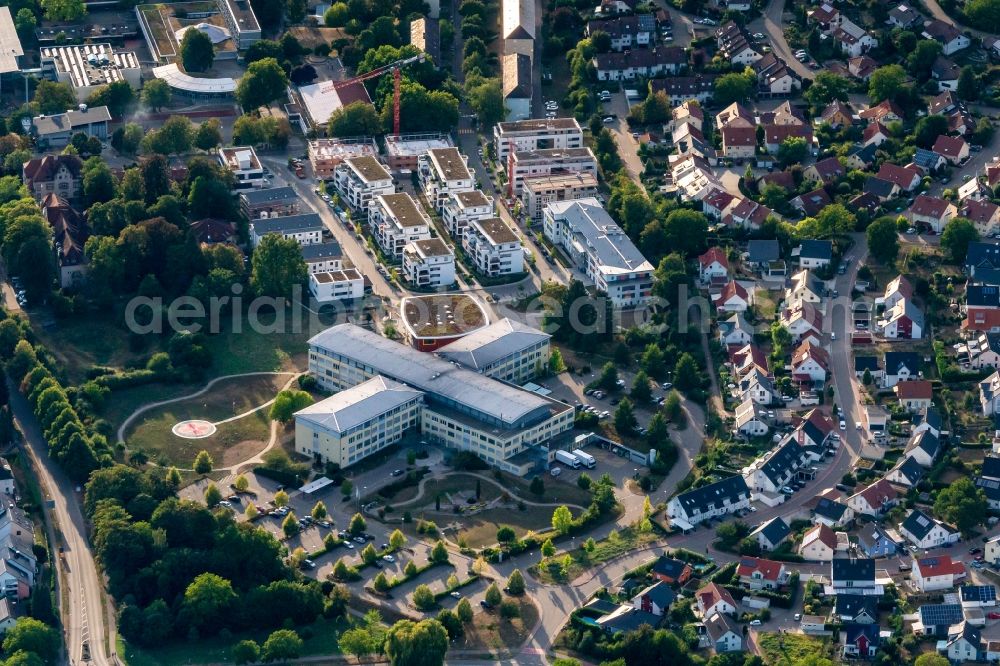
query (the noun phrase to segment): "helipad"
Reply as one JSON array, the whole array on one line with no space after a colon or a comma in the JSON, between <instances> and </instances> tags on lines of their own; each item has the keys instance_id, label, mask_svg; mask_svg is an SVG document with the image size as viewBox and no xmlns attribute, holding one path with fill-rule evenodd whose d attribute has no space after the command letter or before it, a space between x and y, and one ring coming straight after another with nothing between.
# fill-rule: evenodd
<instances>
[{"instance_id":1,"label":"helipad","mask_svg":"<svg viewBox=\"0 0 1000 666\"><path fill-rule=\"evenodd\" d=\"M175 424L172 429L173 434L179 437L187 439L195 439L206 438L216 433L216 426L210 422L203 420L187 420Z\"/></svg>"}]
</instances>

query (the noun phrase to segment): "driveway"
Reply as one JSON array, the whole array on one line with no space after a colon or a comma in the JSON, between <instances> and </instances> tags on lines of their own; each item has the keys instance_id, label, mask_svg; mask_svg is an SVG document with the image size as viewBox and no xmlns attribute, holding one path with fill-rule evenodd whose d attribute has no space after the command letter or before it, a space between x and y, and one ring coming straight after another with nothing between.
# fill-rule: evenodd
<instances>
[{"instance_id":1,"label":"driveway","mask_svg":"<svg viewBox=\"0 0 1000 666\"><path fill-rule=\"evenodd\" d=\"M782 24L782 15L784 11L785 0L770 0L761 17L749 23L746 27L750 33L763 32L768 36L772 50L776 55L786 62L787 66L801 77L811 80L815 77L815 72L796 59L784 35Z\"/></svg>"},{"instance_id":2,"label":"driveway","mask_svg":"<svg viewBox=\"0 0 1000 666\"><path fill-rule=\"evenodd\" d=\"M607 115L615 114L615 121L604 125L611 131L617 145L620 158L631 179L637 182L644 169L643 165L638 155L639 141L633 137L626 119L630 112L630 106L623 91L614 91L610 88L615 84L609 83L608 91L612 93L610 101L603 104L604 112ZM632 84L624 81L623 86L627 87Z\"/></svg>"}]
</instances>

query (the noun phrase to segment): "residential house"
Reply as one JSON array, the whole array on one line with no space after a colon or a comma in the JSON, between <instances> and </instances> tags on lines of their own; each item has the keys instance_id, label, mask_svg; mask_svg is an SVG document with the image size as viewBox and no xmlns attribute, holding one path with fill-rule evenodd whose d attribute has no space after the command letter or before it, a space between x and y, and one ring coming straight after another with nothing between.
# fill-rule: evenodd
<instances>
[{"instance_id":1,"label":"residential house","mask_svg":"<svg viewBox=\"0 0 1000 666\"><path fill-rule=\"evenodd\" d=\"M992 537L986 542L984 552L984 559L985 561L994 565L1000 564L1000 535Z\"/></svg>"},{"instance_id":2,"label":"residential house","mask_svg":"<svg viewBox=\"0 0 1000 666\"><path fill-rule=\"evenodd\" d=\"M970 156L970 148L968 143L960 137L955 137L947 135L939 135L932 148L934 152L939 154L947 160L950 165L958 165Z\"/></svg>"},{"instance_id":3,"label":"residential house","mask_svg":"<svg viewBox=\"0 0 1000 666\"><path fill-rule=\"evenodd\" d=\"M812 517L814 524L821 524L833 528L845 527L851 523L854 519L854 511L845 503L826 497L821 496L817 498Z\"/></svg>"},{"instance_id":4,"label":"residential house","mask_svg":"<svg viewBox=\"0 0 1000 666\"><path fill-rule=\"evenodd\" d=\"M848 506L858 515L866 515L877 518L898 504L898 494L891 484L885 479L879 479L848 498Z\"/></svg>"},{"instance_id":5,"label":"residential house","mask_svg":"<svg viewBox=\"0 0 1000 666\"><path fill-rule=\"evenodd\" d=\"M636 631L643 625L654 627L659 624L659 617L635 608L630 605L621 605L615 610L597 619L596 623L607 635L616 636L624 633Z\"/></svg>"},{"instance_id":6,"label":"residential house","mask_svg":"<svg viewBox=\"0 0 1000 666\"><path fill-rule=\"evenodd\" d=\"M828 525L820 523L815 525L804 533L798 552L805 560L825 562L832 561L837 550L837 538L835 533Z\"/></svg>"},{"instance_id":7,"label":"residential house","mask_svg":"<svg viewBox=\"0 0 1000 666\"><path fill-rule=\"evenodd\" d=\"M876 121L886 123L903 120L905 114L898 105L889 100L885 100L877 105L864 110L859 113L859 119L870 122Z\"/></svg>"},{"instance_id":8,"label":"residential house","mask_svg":"<svg viewBox=\"0 0 1000 666\"><path fill-rule=\"evenodd\" d=\"M735 416L735 420L736 432L750 438L763 436L768 434L770 428L764 419L764 411L759 404L749 398L736 407Z\"/></svg>"},{"instance_id":9,"label":"residential house","mask_svg":"<svg viewBox=\"0 0 1000 666\"><path fill-rule=\"evenodd\" d=\"M806 340L794 351L792 359L792 379L802 384L822 385L825 381L830 367L829 354L825 349Z\"/></svg>"},{"instance_id":10,"label":"residential house","mask_svg":"<svg viewBox=\"0 0 1000 666\"><path fill-rule=\"evenodd\" d=\"M715 34L718 52L728 62L741 68L751 65L762 58L763 54L744 29L739 26L733 21L729 21L718 29Z\"/></svg>"},{"instance_id":11,"label":"residential house","mask_svg":"<svg viewBox=\"0 0 1000 666\"><path fill-rule=\"evenodd\" d=\"M718 323L720 344L726 347L734 346L738 347L742 347L753 341L753 328L746 320L741 313L735 313L727 319Z\"/></svg>"},{"instance_id":12,"label":"residential house","mask_svg":"<svg viewBox=\"0 0 1000 666\"><path fill-rule=\"evenodd\" d=\"M966 619L957 628L953 636L949 629L949 639L946 646L946 654L953 663L975 661L981 661L985 651L982 637L979 629Z\"/></svg>"},{"instance_id":13,"label":"residential house","mask_svg":"<svg viewBox=\"0 0 1000 666\"><path fill-rule=\"evenodd\" d=\"M799 266L804 269L815 269L829 266L832 260L832 242L827 240L803 240L798 249Z\"/></svg>"},{"instance_id":14,"label":"residential house","mask_svg":"<svg viewBox=\"0 0 1000 666\"><path fill-rule=\"evenodd\" d=\"M913 458L922 466L926 468L932 467L942 448L939 437L928 429L921 429L920 431L912 435L906 446L905 455ZM906 382L896 386L897 388L918 382Z\"/></svg>"},{"instance_id":15,"label":"residential house","mask_svg":"<svg viewBox=\"0 0 1000 666\"><path fill-rule=\"evenodd\" d=\"M919 510L913 509L900 525L900 533L918 548L927 549L958 542L959 533L944 524L928 516Z\"/></svg>"},{"instance_id":16,"label":"residential house","mask_svg":"<svg viewBox=\"0 0 1000 666\"><path fill-rule=\"evenodd\" d=\"M1000 330L1000 287L990 284L971 284L967 286L964 308L966 316L962 326L965 330L995 332Z\"/></svg>"},{"instance_id":17,"label":"residential house","mask_svg":"<svg viewBox=\"0 0 1000 666\"><path fill-rule=\"evenodd\" d=\"M709 617L716 614L735 615L738 607L730 592L725 588L713 582L697 590L695 594L695 602L698 616Z\"/></svg>"},{"instance_id":18,"label":"residential house","mask_svg":"<svg viewBox=\"0 0 1000 666\"><path fill-rule=\"evenodd\" d=\"M731 125L723 126L721 131L722 143L722 154L726 157L735 160L751 159L755 156L757 143L755 127L743 127Z\"/></svg>"},{"instance_id":19,"label":"residential house","mask_svg":"<svg viewBox=\"0 0 1000 666\"><path fill-rule=\"evenodd\" d=\"M945 158L932 150L921 148L917 148L913 158L912 164L918 167L926 173L931 174L936 173L948 164Z\"/></svg>"},{"instance_id":20,"label":"residential house","mask_svg":"<svg viewBox=\"0 0 1000 666\"><path fill-rule=\"evenodd\" d=\"M791 334L794 342L798 343L810 340L818 344L822 338L823 317L821 312L813 303L803 301L796 308L783 310L780 316L781 324L787 328Z\"/></svg>"},{"instance_id":21,"label":"residential house","mask_svg":"<svg viewBox=\"0 0 1000 666\"><path fill-rule=\"evenodd\" d=\"M883 388L891 388L901 381L907 381L918 379L921 375L922 362L919 355L913 352L886 352L884 356L884 375Z\"/></svg>"},{"instance_id":22,"label":"residential house","mask_svg":"<svg viewBox=\"0 0 1000 666\"><path fill-rule=\"evenodd\" d=\"M879 364L879 360L877 356L854 356L854 366L855 374L858 379L862 379L866 371L869 373L873 380L880 383L884 373Z\"/></svg>"},{"instance_id":23,"label":"residential house","mask_svg":"<svg viewBox=\"0 0 1000 666\"><path fill-rule=\"evenodd\" d=\"M853 57L848 60L848 71L850 75L862 81L867 82L873 73L880 64L868 55L860 55L862 56Z\"/></svg>"},{"instance_id":24,"label":"residential house","mask_svg":"<svg viewBox=\"0 0 1000 666\"><path fill-rule=\"evenodd\" d=\"M921 182L921 175L919 171L916 167L902 167L885 161L877 174L878 178L892 183L902 190L909 192L913 191Z\"/></svg>"},{"instance_id":25,"label":"residential house","mask_svg":"<svg viewBox=\"0 0 1000 666\"><path fill-rule=\"evenodd\" d=\"M945 637L949 635L951 627L962 623L964 616L962 606L958 603L947 603L943 604L924 604L918 608L918 622L913 626L916 634L919 626L919 633L923 635Z\"/></svg>"},{"instance_id":26,"label":"residential house","mask_svg":"<svg viewBox=\"0 0 1000 666\"><path fill-rule=\"evenodd\" d=\"M913 298L913 288L911 283L901 274L888 283L885 291L883 303L886 309L892 308L903 300Z\"/></svg>"},{"instance_id":27,"label":"residential house","mask_svg":"<svg viewBox=\"0 0 1000 666\"><path fill-rule=\"evenodd\" d=\"M900 189L896 184L875 176L868 176L865 181L863 187L863 193L875 196L882 203L899 195Z\"/></svg>"},{"instance_id":28,"label":"residential house","mask_svg":"<svg viewBox=\"0 0 1000 666\"><path fill-rule=\"evenodd\" d=\"M798 470L806 464L805 451L794 439L788 437L774 449L759 457L741 471L751 491L774 493L778 492L795 478Z\"/></svg>"},{"instance_id":29,"label":"residential house","mask_svg":"<svg viewBox=\"0 0 1000 666\"><path fill-rule=\"evenodd\" d=\"M806 179L817 181L824 185L828 185L834 183L840 178L846 175L846 171L837 157L830 157L821 160L805 168L802 175Z\"/></svg>"},{"instance_id":30,"label":"residential house","mask_svg":"<svg viewBox=\"0 0 1000 666\"><path fill-rule=\"evenodd\" d=\"M763 523L750 533L749 538L755 539L762 550L767 551L773 550L779 546L790 534L791 530L788 524L780 517L775 517Z\"/></svg>"},{"instance_id":31,"label":"residential house","mask_svg":"<svg viewBox=\"0 0 1000 666\"><path fill-rule=\"evenodd\" d=\"M994 509L1000 508L1000 459L992 456L988 456L984 458L980 474L975 479L976 486L983 491L990 507Z\"/></svg>"},{"instance_id":32,"label":"residential house","mask_svg":"<svg viewBox=\"0 0 1000 666\"><path fill-rule=\"evenodd\" d=\"M780 125L772 124L764 126L765 137L764 142L765 151L772 155L776 155L783 142L789 139L803 139L809 148L813 147L814 137L812 128L808 125Z\"/></svg>"},{"instance_id":33,"label":"residential house","mask_svg":"<svg viewBox=\"0 0 1000 666\"><path fill-rule=\"evenodd\" d=\"M791 286L785 291L785 304L792 311L804 303L810 303L814 304L821 303L826 290L822 282L814 277L808 269L803 269L791 276Z\"/></svg>"},{"instance_id":34,"label":"residential house","mask_svg":"<svg viewBox=\"0 0 1000 666\"><path fill-rule=\"evenodd\" d=\"M906 30L922 26L924 19L920 13L904 4L900 4L889 12L888 24Z\"/></svg>"},{"instance_id":35,"label":"residential house","mask_svg":"<svg viewBox=\"0 0 1000 666\"><path fill-rule=\"evenodd\" d=\"M759 347L751 343L745 347L735 351L731 355L733 367L735 371L736 376L741 378L755 369L758 369L765 374L769 374L769 369L766 356Z\"/></svg>"},{"instance_id":36,"label":"residential house","mask_svg":"<svg viewBox=\"0 0 1000 666\"><path fill-rule=\"evenodd\" d=\"M808 10L806 14L808 23L814 23L823 32L829 34L835 31L841 24L845 17L838 10L828 3L822 3L818 8Z\"/></svg>"},{"instance_id":37,"label":"residential house","mask_svg":"<svg viewBox=\"0 0 1000 666\"><path fill-rule=\"evenodd\" d=\"M743 650L743 635L738 625L727 615L715 614L705 621L705 628L711 643L711 647L718 653L739 652Z\"/></svg>"},{"instance_id":38,"label":"residential house","mask_svg":"<svg viewBox=\"0 0 1000 666\"><path fill-rule=\"evenodd\" d=\"M878 623L878 598L871 595L843 593L837 595L832 613L831 620L838 623L850 624L873 625Z\"/></svg>"},{"instance_id":39,"label":"residential house","mask_svg":"<svg viewBox=\"0 0 1000 666\"><path fill-rule=\"evenodd\" d=\"M924 380L919 380L897 384L893 389L898 401L899 405L912 414L932 405L931 404L933 397L932 385L930 381Z\"/></svg>"},{"instance_id":40,"label":"residential house","mask_svg":"<svg viewBox=\"0 0 1000 666\"><path fill-rule=\"evenodd\" d=\"M943 425L943 421L938 411L932 408L927 408L913 418L912 423L911 434L914 435L924 431L928 431L937 437L941 436L942 432L947 432L942 430Z\"/></svg>"},{"instance_id":41,"label":"residential house","mask_svg":"<svg viewBox=\"0 0 1000 666\"><path fill-rule=\"evenodd\" d=\"M653 566L651 572L654 578L664 583L672 585L683 585L689 580L692 574L692 569L690 565L683 561L668 557L667 555L661 555L656 561Z\"/></svg>"},{"instance_id":42,"label":"residential house","mask_svg":"<svg viewBox=\"0 0 1000 666\"><path fill-rule=\"evenodd\" d=\"M636 15L597 19L586 22L585 33L588 37L598 31L607 34L611 40L611 48L616 51L623 51L637 47L647 47L653 42L655 33L644 21L640 21L640 17Z\"/></svg>"},{"instance_id":43,"label":"residential house","mask_svg":"<svg viewBox=\"0 0 1000 666\"><path fill-rule=\"evenodd\" d=\"M847 57L858 57L878 46L878 41L871 33L844 17L840 25L832 34L833 41Z\"/></svg>"},{"instance_id":44,"label":"residential house","mask_svg":"<svg viewBox=\"0 0 1000 666\"><path fill-rule=\"evenodd\" d=\"M838 129L842 127L850 127L853 123L853 112L849 104L836 100L828 104L820 114L818 120L818 124L828 124L831 128Z\"/></svg>"},{"instance_id":45,"label":"residential house","mask_svg":"<svg viewBox=\"0 0 1000 666\"><path fill-rule=\"evenodd\" d=\"M871 523L863 528L857 536L858 549L868 557L875 558L893 557L905 548L905 541L895 530L887 529L876 523Z\"/></svg>"},{"instance_id":46,"label":"residential house","mask_svg":"<svg viewBox=\"0 0 1000 666\"><path fill-rule=\"evenodd\" d=\"M914 558L910 578L911 585L917 590L924 593L950 589L966 577L966 570L964 565L957 561L953 562L950 556L946 555L929 557Z\"/></svg>"},{"instance_id":47,"label":"residential house","mask_svg":"<svg viewBox=\"0 0 1000 666\"><path fill-rule=\"evenodd\" d=\"M776 591L787 583L789 574L782 562L753 557L745 556L740 558L736 573L742 586L751 590L771 589Z\"/></svg>"},{"instance_id":48,"label":"residential house","mask_svg":"<svg viewBox=\"0 0 1000 666\"><path fill-rule=\"evenodd\" d=\"M723 218L723 225L730 227L737 227L751 229L757 229L773 215L773 210L750 199L743 199L734 207L729 215Z\"/></svg>"},{"instance_id":49,"label":"residential house","mask_svg":"<svg viewBox=\"0 0 1000 666\"><path fill-rule=\"evenodd\" d=\"M961 205L971 200L980 201L988 200L993 194L993 192L978 175L967 182L959 186L956 192L957 199Z\"/></svg>"},{"instance_id":50,"label":"residential house","mask_svg":"<svg viewBox=\"0 0 1000 666\"><path fill-rule=\"evenodd\" d=\"M793 436L800 445L806 447L822 447L830 442L834 434L834 423L818 409L813 409L808 412L793 433Z\"/></svg>"},{"instance_id":51,"label":"residential house","mask_svg":"<svg viewBox=\"0 0 1000 666\"><path fill-rule=\"evenodd\" d=\"M949 201L936 197L922 194L917 196L909 211L909 216L915 227L927 227L938 233L942 232L946 224L959 213L957 207Z\"/></svg>"},{"instance_id":52,"label":"residential house","mask_svg":"<svg viewBox=\"0 0 1000 666\"><path fill-rule=\"evenodd\" d=\"M869 558L853 557L835 557L831 563L831 584L838 595L846 593L867 595L878 594L880 589L875 580L875 560Z\"/></svg>"},{"instance_id":53,"label":"residential house","mask_svg":"<svg viewBox=\"0 0 1000 666\"><path fill-rule=\"evenodd\" d=\"M979 383L981 410L984 416L992 416L1000 414L1000 371L997 371Z\"/></svg>"},{"instance_id":54,"label":"residential house","mask_svg":"<svg viewBox=\"0 0 1000 666\"><path fill-rule=\"evenodd\" d=\"M926 39L931 39L939 42L942 46L942 52L945 56L949 56L969 46L971 42L969 38L953 25L938 19L933 19L925 22L921 35Z\"/></svg>"},{"instance_id":55,"label":"residential house","mask_svg":"<svg viewBox=\"0 0 1000 666\"><path fill-rule=\"evenodd\" d=\"M979 200L971 198L965 201L960 216L972 221L981 237L986 237L994 235L1000 227L1000 207L987 199Z\"/></svg>"},{"instance_id":56,"label":"residential house","mask_svg":"<svg viewBox=\"0 0 1000 666\"><path fill-rule=\"evenodd\" d=\"M857 144L849 150L845 159L849 168L863 170L868 169L874 164L878 146L874 145Z\"/></svg>"},{"instance_id":57,"label":"residential house","mask_svg":"<svg viewBox=\"0 0 1000 666\"><path fill-rule=\"evenodd\" d=\"M667 514L673 524L681 528L684 524L695 525L705 520L747 510L750 504L750 491L742 475L735 475L679 494L670 499L667 504Z\"/></svg>"},{"instance_id":58,"label":"residential house","mask_svg":"<svg viewBox=\"0 0 1000 666\"><path fill-rule=\"evenodd\" d=\"M937 82L939 91L957 91L958 81L960 75L961 69L954 61L938 55L931 67L931 78Z\"/></svg>"},{"instance_id":59,"label":"residential house","mask_svg":"<svg viewBox=\"0 0 1000 666\"><path fill-rule=\"evenodd\" d=\"M877 147L881 145L890 138L890 134L887 128L879 121L875 121L866 126L862 134L862 146L873 146Z\"/></svg>"},{"instance_id":60,"label":"residential house","mask_svg":"<svg viewBox=\"0 0 1000 666\"><path fill-rule=\"evenodd\" d=\"M788 95L793 93L801 88L801 79L786 64L783 60L779 58L772 52L765 55L751 65L758 79L758 94L765 96L775 96ZM811 136L811 129L808 134Z\"/></svg>"},{"instance_id":61,"label":"residential house","mask_svg":"<svg viewBox=\"0 0 1000 666\"><path fill-rule=\"evenodd\" d=\"M807 216L811 217L815 216L824 208L833 202L826 190L821 187L814 190L796 197L791 200L791 206Z\"/></svg>"},{"instance_id":62,"label":"residential house","mask_svg":"<svg viewBox=\"0 0 1000 666\"><path fill-rule=\"evenodd\" d=\"M739 382L737 389L740 395L743 400L751 400L759 405L766 406L771 405L777 397L772 379L759 369L755 368L738 380Z\"/></svg>"},{"instance_id":63,"label":"residential house","mask_svg":"<svg viewBox=\"0 0 1000 666\"><path fill-rule=\"evenodd\" d=\"M749 240L746 260L748 267L766 277L770 268L780 260L780 247L777 240L773 239L765 240ZM782 277L784 277L784 268L782 265Z\"/></svg>"},{"instance_id":64,"label":"residential house","mask_svg":"<svg viewBox=\"0 0 1000 666\"><path fill-rule=\"evenodd\" d=\"M719 312L736 312L740 313L745 312L753 302L751 293L741 284L735 280L730 280L718 295L713 295L713 299L715 306Z\"/></svg>"},{"instance_id":65,"label":"residential house","mask_svg":"<svg viewBox=\"0 0 1000 666\"><path fill-rule=\"evenodd\" d=\"M25 162L22 167L22 180L36 200L40 200L50 193L54 193L68 200L75 199L81 195L83 178L81 173L83 164L82 160L76 155L67 154L53 155L49 154Z\"/></svg>"},{"instance_id":66,"label":"residential house","mask_svg":"<svg viewBox=\"0 0 1000 666\"><path fill-rule=\"evenodd\" d=\"M911 456L903 456L891 470L885 474L885 479L894 484L909 488L915 487L926 474L926 469Z\"/></svg>"},{"instance_id":67,"label":"residential house","mask_svg":"<svg viewBox=\"0 0 1000 666\"><path fill-rule=\"evenodd\" d=\"M593 63L599 81L611 81L632 80L638 78L650 78L665 74L678 74L687 67L687 54L683 48L671 46L657 46L652 48L631 50L619 53L615 52L594 55Z\"/></svg>"},{"instance_id":68,"label":"residential house","mask_svg":"<svg viewBox=\"0 0 1000 666\"><path fill-rule=\"evenodd\" d=\"M843 653L846 658L871 659L876 655L879 645L879 626L871 624L846 624L841 629L841 637L843 641Z\"/></svg>"},{"instance_id":69,"label":"residential house","mask_svg":"<svg viewBox=\"0 0 1000 666\"><path fill-rule=\"evenodd\" d=\"M703 213L710 218L717 221L721 221L726 215L730 214L732 210L742 199L720 188L713 188L702 200L702 205Z\"/></svg>"},{"instance_id":70,"label":"residential house","mask_svg":"<svg viewBox=\"0 0 1000 666\"><path fill-rule=\"evenodd\" d=\"M703 254L698 257L699 265L699 276L703 284L708 284L718 280L728 278L729 272L729 263L724 249L719 247L711 247Z\"/></svg>"},{"instance_id":71,"label":"residential house","mask_svg":"<svg viewBox=\"0 0 1000 666\"><path fill-rule=\"evenodd\" d=\"M645 588L632 598L631 602L634 608L650 613L657 616L662 616L668 611L670 606L676 598L676 594L666 582L660 580Z\"/></svg>"},{"instance_id":72,"label":"residential house","mask_svg":"<svg viewBox=\"0 0 1000 666\"><path fill-rule=\"evenodd\" d=\"M996 606L997 602L997 591L995 585L962 585L959 589L963 608L988 608Z\"/></svg>"},{"instance_id":73,"label":"residential house","mask_svg":"<svg viewBox=\"0 0 1000 666\"><path fill-rule=\"evenodd\" d=\"M69 204L66 199L50 191L42 200L40 206L42 216L53 230L53 241L59 273L59 283L62 288L67 289L81 286L86 278L87 260L84 249L91 232L83 216Z\"/></svg>"}]
</instances>

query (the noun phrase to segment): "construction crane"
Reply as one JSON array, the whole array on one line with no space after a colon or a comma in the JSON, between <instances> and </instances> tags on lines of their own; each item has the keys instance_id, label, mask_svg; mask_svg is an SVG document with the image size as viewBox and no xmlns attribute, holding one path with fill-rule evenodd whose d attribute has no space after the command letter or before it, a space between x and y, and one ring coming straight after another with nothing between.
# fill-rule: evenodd
<instances>
[{"instance_id":1,"label":"construction crane","mask_svg":"<svg viewBox=\"0 0 1000 666\"><path fill-rule=\"evenodd\" d=\"M401 74L402 68L418 62L423 63L427 56L422 51L420 54L407 58L398 60L347 80L335 83L335 87L339 88L377 78L390 71L393 73L394 84L393 101L393 131L395 135L400 135L400 96Z\"/></svg>"}]
</instances>

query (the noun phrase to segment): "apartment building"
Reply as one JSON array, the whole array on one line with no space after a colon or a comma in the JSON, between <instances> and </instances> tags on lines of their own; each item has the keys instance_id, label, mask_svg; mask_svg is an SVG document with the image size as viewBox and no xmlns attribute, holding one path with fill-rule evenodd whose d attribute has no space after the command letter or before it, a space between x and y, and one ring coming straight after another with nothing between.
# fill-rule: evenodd
<instances>
[{"instance_id":1,"label":"apartment building","mask_svg":"<svg viewBox=\"0 0 1000 666\"><path fill-rule=\"evenodd\" d=\"M558 148L527 151L515 151L508 165L507 173L512 193L516 196L521 196L524 180L528 178L577 173L587 173L597 177L597 161L590 147L580 148Z\"/></svg>"},{"instance_id":2,"label":"apartment building","mask_svg":"<svg viewBox=\"0 0 1000 666\"><path fill-rule=\"evenodd\" d=\"M549 203L561 201L570 201L590 197L596 197L598 193L598 182L594 173L584 172L579 173L566 173L547 176L533 177L524 179L522 185L521 200L528 217L539 223L542 219L544 207Z\"/></svg>"},{"instance_id":3,"label":"apartment building","mask_svg":"<svg viewBox=\"0 0 1000 666\"><path fill-rule=\"evenodd\" d=\"M374 156L362 156L344 160L334 171L334 183L335 187L349 207L356 213L367 213L369 205L373 198L380 195L389 195L395 193L395 186L388 170Z\"/></svg>"},{"instance_id":4,"label":"apartment building","mask_svg":"<svg viewBox=\"0 0 1000 666\"><path fill-rule=\"evenodd\" d=\"M381 376L377 376L356 386L349 388L295 413L295 446L298 453L323 462L330 462L346 467L399 441L407 431L418 430L423 402L423 393Z\"/></svg>"},{"instance_id":5,"label":"apartment building","mask_svg":"<svg viewBox=\"0 0 1000 666\"><path fill-rule=\"evenodd\" d=\"M392 259L400 259L405 246L411 242L430 238L430 220L417 203L408 193L377 195L369 207L369 222L374 236L385 253Z\"/></svg>"},{"instance_id":6,"label":"apartment building","mask_svg":"<svg viewBox=\"0 0 1000 666\"><path fill-rule=\"evenodd\" d=\"M378 375L423 393L424 401L420 418L420 431L424 438L460 450L471 451L499 469L523 476L538 470L548 456L548 443L573 428L574 408L563 403L488 377L428 353L421 352L352 324L342 324L330 328L309 340L309 370L323 390L340 391L354 387Z\"/></svg>"},{"instance_id":7,"label":"apartment building","mask_svg":"<svg viewBox=\"0 0 1000 666\"><path fill-rule=\"evenodd\" d=\"M494 203L493 198L486 195L480 190L472 190L470 191L450 194L443 207L442 218L450 234L459 243L469 223L474 220L487 218L494 215Z\"/></svg>"},{"instance_id":8,"label":"apartment building","mask_svg":"<svg viewBox=\"0 0 1000 666\"><path fill-rule=\"evenodd\" d=\"M344 256L340 244L335 241L312 243L301 246L301 253L310 274L333 271L341 271L344 267Z\"/></svg>"},{"instance_id":9,"label":"apartment building","mask_svg":"<svg viewBox=\"0 0 1000 666\"><path fill-rule=\"evenodd\" d=\"M366 137L349 139L333 138L321 138L308 141L308 158L314 174L318 179L329 180L333 179L336 169L345 159L364 156L377 157L378 151L373 139Z\"/></svg>"},{"instance_id":10,"label":"apartment building","mask_svg":"<svg viewBox=\"0 0 1000 666\"><path fill-rule=\"evenodd\" d=\"M450 194L475 190L475 181L467 166L467 158L456 148L440 148L430 150L419 161L418 171L421 188L434 209L440 213Z\"/></svg>"},{"instance_id":11,"label":"apartment building","mask_svg":"<svg viewBox=\"0 0 1000 666\"><path fill-rule=\"evenodd\" d=\"M239 201L241 210L248 220L252 220L264 217L275 217L295 215L301 212L300 200L294 189L288 186L284 187L251 189L240 192Z\"/></svg>"},{"instance_id":12,"label":"apartment building","mask_svg":"<svg viewBox=\"0 0 1000 666\"><path fill-rule=\"evenodd\" d=\"M253 188L261 188L264 184L264 174L263 167L253 147L249 146L240 146L238 147L219 147L217 154L220 165L233 174L235 181L234 190L238 191Z\"/></svg>"},{"instance_id":13,"label":"apartment building","mask_svg":"<svg viewBox=\"0 0 1000 666\"><path fill-rule=\"evenodd\" d=\"M336 301L352 301L363 297L365 285L364 278L357 269L351 268L312 273L309 276L309 290L318 303L326 303Z\"/></svg>"},{"instance_id":14,"label":"apartment building","mask_svg":"<svg viewBox=\"0 0 1000 666\"><path fill-rule=\"evenodd\" d=\"M489 377L520 385L533 379L547 366L550 353L550 335L519 322L505 318L442 347L437 351L439 355Z\"/></svg>"},{"instance_id":15,"label":"apartment building","mask_svg":"<svg viewBox=\"0 0 1000 666\"><path fill-rule=\"evenodd\" d=\"M596 199L587 198L574 201L552 203L545 207L543 226L545 235L550 241L564 249L571 258L594 282L597 289L607 294L616 307L635 307L647 302L651 295L654 267L643 256L628 237Z\"/></svg>"},{"instance_id":16,"label":"apartment building","mask_svg":"<svg viewBox=\"0 0 1000 666\"><path fill-rule=\"evenodd\" d=\"M302 246L321 243L324 226L320 217L317 213L306 213L288 216L263 218L249 221L249 234L252 245L255 249L267 234L277 234L294 240Z\"/></svg>"},{"instance_id":17,"label":"apartment building","mask_svg":"<svg viewBox=\"0 0 1000 666\"><path fill-rule=\"evenodd\" d=\"M481 275L491 277L520 273L524 271L523 263L524 253L517 234L500 218L493 217L470 222L462 239L463 249Z\"/></svg>"},{"instance_id":18,"label":"apartment building","mask_svg":"<svg viewBox=\"0 0 1000 666\"><path fill-rule=\"evenodd\" d=\"M453 147L453 143L449 135L436 133L418 133L420 134L385 135L385 155L390 169L404 173L418 169L419 160L431 150Z\"/></svg>"},{"instance_id":19,"label":"apartment building","mask_svg":"<svg viewBox=\"0 0 1000 666\"><path fill-rule=\"evenodd\" d=\"M497 159L501 162L506 161L511 151L533 151L549 149L570 149L583 147L583 131L575 118L556 118L554 119L532 119L498 123L494 129L494 148Z\"/></svg>"},{"instance_id":20,"label":"apartment building","mask_svg":"<svg viewBox=\"0 0 1000 666\"><path fill-rule=\"evenodd\" d=\"M439 238L429 238L410 242L402 250L402 273L405 279L412 285L419 287L428 287L433 288L446 287L455 283L456 277L454 252Z\"/></svg>"}]
</instances>

